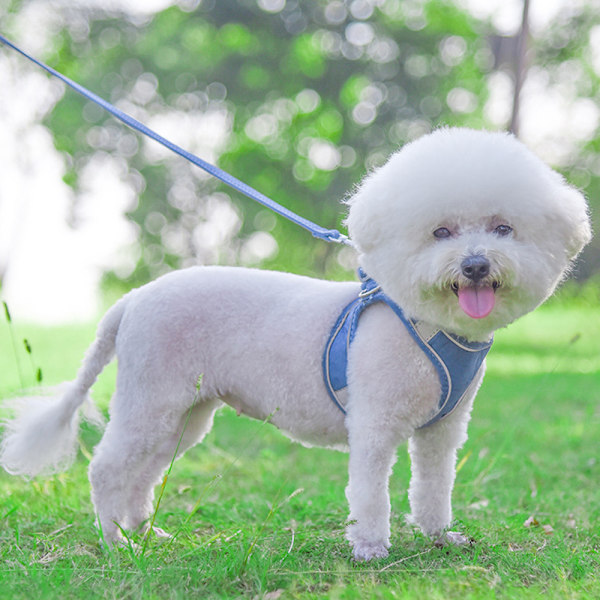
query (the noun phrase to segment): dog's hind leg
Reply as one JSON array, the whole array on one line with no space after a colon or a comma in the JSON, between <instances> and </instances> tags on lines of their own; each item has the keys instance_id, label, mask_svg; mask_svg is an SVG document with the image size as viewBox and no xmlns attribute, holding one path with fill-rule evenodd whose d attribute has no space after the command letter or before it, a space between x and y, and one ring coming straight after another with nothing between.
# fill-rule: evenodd
<instances>
[{"instance_id":1,"label":"dog's hind leg","mask_svg":"<svg viewBox=\"0 0 600 600\"><path fill-rule=\"evenodd\" d=\"M220 400L205 400L195 405L182 416L174 433L164 439L147 459L145 464L136 475L132 488L128 504L130 511L128 518L128 525L131 529L139 527L153 513L154 491L155 486L161 482L164 473L174 459L181 457L188 449L202 441L205 436L212 428L214 414L221 404Z\"/></svg>"},{"instance_id":2,"label":"dog's hind leg","mask_svg":"<svg viewBox=\"0 0 600 600\"><path fill-rule=\"evenodd\" d=\"M203 401L193 409L182 437L182 430L190 407L184 412L172 410L157 414L147 410L115 410L104 436L96 449L90 468L90 480L92 488L92 497L103 538L109 543L122 539L121 529L135 528L151 514L154 487L176 452L177 443L182 439L176 454L181 455L188 448L199 441L210 430L213 415L219 403L215 401ZM120 398L115 398L114 403L121 402Z\"/></svg>"},{"instance_id":3,"label":"dog's hind leg","mask_svg":"<svg viewBox=\"0 0 600 600\"><path fill-rule=\"evenodd\" d=\"M127 529L129 525L131 487L140 467L144 465L148 457L154 450L154 444L152 438L152 430L148 428L148 424L136 423L138 430L123 419L113 417L109 423L102 439L95 450L94 456L90 464L89 475L93 502L97 517L97 523L104 541L109 544L122 540L121 529ZM176 425L173 421L170 425L174 431ZM162 427L166 426L163 420Z\"/></svg>"}]
</instances>

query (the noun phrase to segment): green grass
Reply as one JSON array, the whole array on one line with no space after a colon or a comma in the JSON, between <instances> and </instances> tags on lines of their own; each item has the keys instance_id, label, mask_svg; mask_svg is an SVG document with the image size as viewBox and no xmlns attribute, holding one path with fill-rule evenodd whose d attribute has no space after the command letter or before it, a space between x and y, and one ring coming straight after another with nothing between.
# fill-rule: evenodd
<instances>
[{"instance_id":1,"label":"green grass","mask_svg":"<svg viewBox=\"0 0 600 600\"><path fill-rule=\"evenodd\" d=\"M393 545L388 559L355 565L343 533L347 510L344 494L347 457L342 453L301 447L288 441L270 426L236 416L231 409L220 411L208 439L172 466L155 524L177 535L173 541L151 537L143 553L133 548L105 550L97 542L86 472L88 455L100 434L89 428L82 429L82 454L70 472L30 482L0 473L0 598L332 598L480 599L495 598L600 598L599 464L597 439L600 431L600 319L596 307L554 305L537 311L496 336L485 381L473 412L469 440L461 453L454 499L455 527L476 540L470 547L438 549L403 521L408 508L409 460L402 446L391 485ZM22 383L35 386L35 368L42 367L45 384L72 378L85 349L93 338L94 327L39 328L14 325L22 376L18 372L7 323L0 324L0 399L19 393ZM112 392L115 370L112 364L93 390L98 403L105 408ZM32 347L31 357L23 350L21 340L27 337ZM525 527L528 518L535 517L537 525Z\"/></svg>"}]
</instances>

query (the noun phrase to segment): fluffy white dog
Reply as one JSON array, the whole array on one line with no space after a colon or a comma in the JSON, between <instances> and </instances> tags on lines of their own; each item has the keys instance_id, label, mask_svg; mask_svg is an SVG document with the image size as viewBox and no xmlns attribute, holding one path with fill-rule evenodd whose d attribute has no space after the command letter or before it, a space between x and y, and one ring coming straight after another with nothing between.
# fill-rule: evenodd
<instances>
[{"instance_id":1,"label":"fluffy white dog","mask_svg":"<svg viewBox=\"0 0 600 600\"><path fill-rule=\"evenodd\" d=\"M100 371L116 354L118 361L117 387L110 409L110 421L90 465L92 497L104 538L118 542L121 528L136 528L150 517L154 489L173 456L190 408L179 454L200 441L211 428L214 412L224 402L250 417L269 420L289 436L306 444L349 449L349 481L346 493L350 508L348 535L357 561L387 556L390 541L388 483L398 445L408 440L413 469L410 487L411 520L428 536L442 536L452 522L451 500L457 451L465 441L472 404L485 370L479 365L457 404L443 419L422 428L440 410L441 387L450 385L423 347L438 329L457 346L489 341L494 331L535 308L551 294L591 235L585 199L509 134L445 128L408 145L365 179L349 202L348 228L361 266L411 322L419 321L417 338L387 302L373 302L363 312L348 351L346 414L330 399L322 372L322 356L331 330L344 307L359 295L359 283L323 281L284 273L235 268L199 267L171 273L122 297L106 314L76 378L55 401L31 399L23 403L15 420L6 424L0 460L7 472L31 476L65 467L75 454L79 410ZM200 374L203 378L199 394L196 388Z\"/></svg>"}]
</instances>

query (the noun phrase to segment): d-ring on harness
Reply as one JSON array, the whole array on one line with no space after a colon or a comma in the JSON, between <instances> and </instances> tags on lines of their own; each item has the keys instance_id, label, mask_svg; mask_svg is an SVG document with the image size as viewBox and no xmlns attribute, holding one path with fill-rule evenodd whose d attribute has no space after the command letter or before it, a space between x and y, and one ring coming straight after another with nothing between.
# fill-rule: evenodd
<instances>
[{"instance_id":1,"label":"d-ring on harness","mask_svg":"<svg viewBox=\"0 0 600 600\"><path fill-rule=\"evenodd\" d=\"M373 280L369 278L359 269L362 286L359 296L343 310L332 331L323 356L323 370L326 387L332 399L342 412L346 413L346 408L335 393L347 386L346 374L348 349L354 337L359 318L365 308L376 302L384 302L392 309L405 325L411 335L436 368L441 383L441 393L437 412L423 427L433 424L452 412L461 401L479 369L491 345L491 341L487 343L472 343L439 330L426 337L420 332L418 323L406 318L401 308L390 299ZM294 213L216 166L212 165L168 140L97 95L31 56L0 34L0 41L63 82L83 96L97 104L130 127L156 141L240 192L307 230L315 237L326 241L352 245L348 237L334 229L326 229Z\"/></svg>"}]
</instances>

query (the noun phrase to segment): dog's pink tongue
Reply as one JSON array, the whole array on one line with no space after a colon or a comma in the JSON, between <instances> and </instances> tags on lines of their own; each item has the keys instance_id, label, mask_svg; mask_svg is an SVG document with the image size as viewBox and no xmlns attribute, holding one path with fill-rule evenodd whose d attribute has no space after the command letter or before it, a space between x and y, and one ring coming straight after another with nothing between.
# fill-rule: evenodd
<instances>
[{"instance_id":1,"label":"dog's pink tongue","mask_svg":"<svg viewBox=\"0 0 600 600\"><path fill-rule=\"evenodd\" d=\"M470 286L459 289L458 294L459 305L462 309L469 317L477 319L483 318L489 315L493 309L495 304L495 295L492 286L480 287Z\"/></svg>"}]
</instances>

